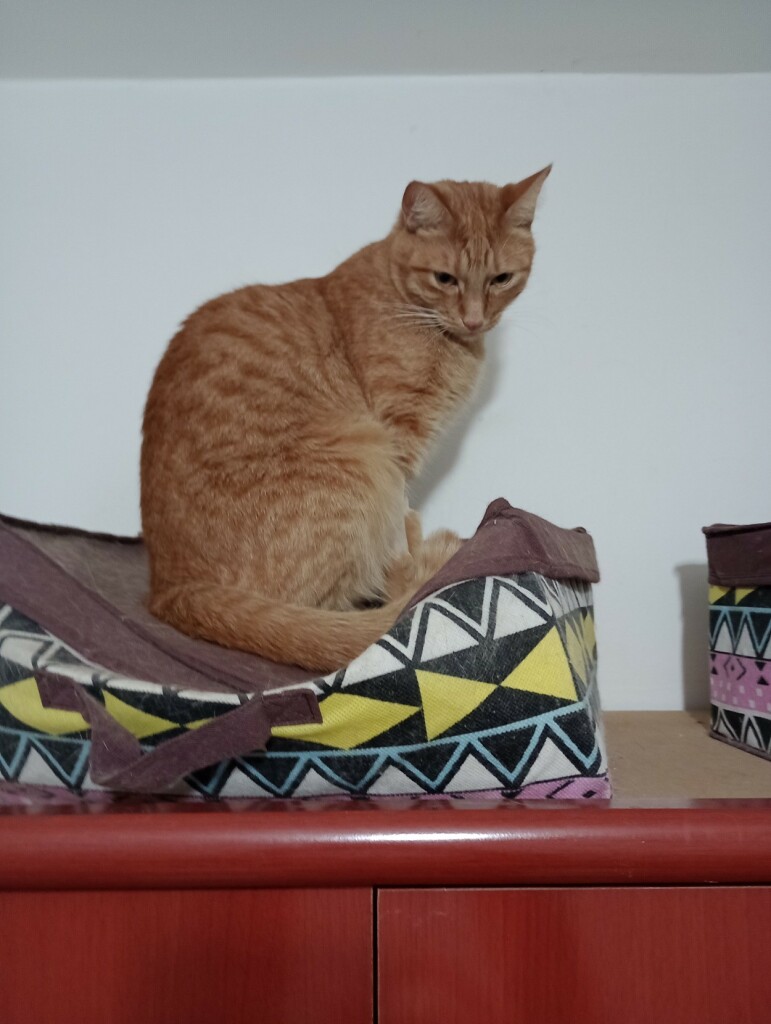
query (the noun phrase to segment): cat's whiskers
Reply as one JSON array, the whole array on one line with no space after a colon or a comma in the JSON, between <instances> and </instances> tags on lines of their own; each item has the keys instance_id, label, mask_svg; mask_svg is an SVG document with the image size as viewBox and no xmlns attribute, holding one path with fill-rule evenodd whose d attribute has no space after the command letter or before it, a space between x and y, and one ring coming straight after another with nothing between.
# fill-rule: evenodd
<instances>
[{"instance_id":1,"label":"cat's whiskers","mask_svg":"<svg viewBox=\"0 0 771 1024\"><path fill-rule=\"evenodd\" d=\"M405 305L403 306L381 306L384 321L394 323L401 327L417 327L443 331L444 325L436 312L428 308L414 305Z\"/></svg>"}]
</instances>

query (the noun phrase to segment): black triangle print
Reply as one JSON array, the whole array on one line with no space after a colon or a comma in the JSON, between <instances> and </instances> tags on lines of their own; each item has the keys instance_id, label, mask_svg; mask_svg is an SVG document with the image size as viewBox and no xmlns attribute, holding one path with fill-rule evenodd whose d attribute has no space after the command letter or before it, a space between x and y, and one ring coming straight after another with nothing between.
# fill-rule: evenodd
<instances>
[{"instance_id":1,"label":"black triangle print","mask_svg":"<svg viewBox=\"0 0 771 1024\"><path fill-rule=\"evenodd\" d=\"M758 656L762 655L767 643L771 637L771 616L766 612L747 612L752 628L753 644L755 644L755 652Z\"/></svg>"},{"instance_id":2,"label":"black triangle print","mask_svg":"<svg viewBox=\"0 0 771 1024\"><path fill-rule=\"evenodd\" d=\"M416 675L412 668L406 668L402 671L395 672L344 687L340 691L345 694L360 696L382 701L419 707L421 703L421 697Z\"/></svg>"},{"instance_id":3,"label":"black triangle print","mask_svg":"<svg viewBox=\"0 0 771 1024\"><path fill-rule=\"evenodd\" d=\"M365 742L358 744L356 749L362 750L421 744L427 742L423 711L419 709L414 713L401 722Z\"/></svg>"},{"instance_id":4,"label":"black triangle print","mask_svg":"<svg viewBox=\"0 0 771 1024\"><path fill-rule=\"evenodd\" d=\"M581 770L582 774L595 775L599 775L602 764L602 754L598 749L593 759L585 769L582 765Z\"/></svg>"},{"instance_id":5,"label":"black triangle print","mask_svg":"<svg viewBox=\"0 0 771 1024\"><path fill-rule=\"evenodd\" d=\"M771 751L771 718L759 715L755 717L755 725L760 735L762 746L764 750Z\"/></svg>"},{"instance_id":6,"label":"black triangle print","mask_svg":"<svg viewBox=\"0 0 771 1024\"><path fill-rule=\"evenodd\" d=\"M726 619L734 648L738 642L739 636L745 621L745 615L743 611L739 609L731 609L727 611Z\"/></svg>"},{"instance_id":7,"label":"black triangle print","mask_svg":"<svg viewBox=\"0 0 771 1024\"><path fill-rule=\"evenodd\" d=\"M5 658L0 658L0 687L32 677L32 670L30 667L21 665Z\"/></svg>"},{"instance_id":8,"label":"black triangle print","mask_svg":"<svg viewBox=\"0 0 771 1024\"><path fill-rule=\"evenodd\" d=\"M66 785L75 788L79 786L86 771L87 765L85 760L78 766L83 750L83 743L79 741L69 741L52 738L35 737L31 744L39 753L61 781Z\"/></svg>"},{"instance_id":9,"label":"black triangle print","mask_svg":"<svg viewBox=\"0 0 771 1024\"><path fill-rule=\"evenodd\" d=\"M174 725L184 726L191 722L199 721L206 718L213 718L236 709L238 705L197 699L193 700L181 699L172 691L165 691L161 693L145 693L134 690L124 690L116 687L109 690L119 700L143 712L160 718L170 722L169 730L162 733L164 741L168 737ZM152 742L153 737L147 739Z\"/></svg>"},{"instance_id":10,"label":"black triangle print","mask_svg":"<svg viewBox=\"0 0 771 1024\"><path fill-rule=\"evenodd\" d=\"M398 648L387 643L388 638L392 638L406 650L409 650L409 643L413 627L413 620L415 615L419 614L414 610L398 621L390 628L386 637L384 637L386 649L406 664L410 664L410 659Z\"/></svg>"},{"instance_id":11,"label":"black triangle print","mask_svg":"<svg viewBox=\"0 0 771 1024\"><path fill-rule=\"evenodd\" d=\"M9 631L48 637L46 631L36 622L15 609L12 609L8 615L4 618L0 624L0 631Z\"/></svg>"},{"instance_id":12,"label":"black triangle print","mask_svg":"<svg viewBox=\"0 0 771 1024\"><path fill-rule=\"evenodd\" d=\"M585 711L582 710L560 716L556 721L558 725L581 752L588 758L595 749L597 742L594 725Z\"/></svg>"},{"instance_id":13,"label":"black triangle print","mask_svg":"<svg viewBox=\"0 0 771 1024\"><path fill-rule=\"evenodd\" d=\"M433 659L420 667L435 673L478 680L495 684L501 683L511 672L537 645L549 631L551 625L545 624L531 629L494 640L490 634L472 647Z\"/></svg>"},{"instance_id":14,"label":"black triangle print","mask_svg":"<svg viewBox=\"0 0 771 1024\"><path fill-rule=\"evenodd\" d=\"M549 604L542 576L532 573L516 574L515 580L516 584L534 596L538 601ZM516 589L512 587L512 591L518 596L520 596ZM497 586L506 586L504 581Z\"/></svg>"},{"instance_id":15,"label":"black triangle print","mask_svg":"<svg viewBox=\"0 0 771 1024\"><path fill-rule=\"evenodd\" d=\"M19 756L28 743L27 737L22 734L0 731L0 774L3 778L12 780L19 772L24 760L23 756Z\"/></svg>"},{"instance_id":16,"label":"black triangle print","mask_svg":"<svg viewBox=\"0 0 771 1024\"><path fill-rule=\"evenodd\" d=\"M710 610L709 615L709 634L710 640L713 644L717 637L719 630L719 625L721 618L721 612L714 610Z\"/></svg>"},{"instance_id":17,"label":"black triangle print","mask_svg":"<svg viewBox=\"0 0 771 1024\"><path fill-rule=\"evenodd\" d=\"M710 725L712 730L715 730L716 724L718 719L719 711L715 704L710 704Z\"/></svg>"},{"instance_id":18,"label":"black triangle print","mask_svg":"<svg viewBox=\"0 0 771 1024\"><path fill-rule=\"evenodd\" d=\"M771 613L771 586L764 586L756 589L746 599L749 605L756 608L768 609Z\"/></svg>"},{"instance_id":19,"label":"black triangle print","mask_svg":"<svg viewBox=\"0 0 771 1024\"><path fill-rule=\"evenodd\" d=\"M723 717L731 735L737 740L741 741L742 731L745 716L743 713L723 708Z\"/></svg>"},{"instance_id":20,"label":"black triangle print","mask_svg":"<svg viewBox=\"0 0 771 1024\"><path fill-rule=\"evenodd\" d=\"M572 701L505 687L498 687L476 708L445 732L441 733L443 737L461 736L481 732L500 727L504 723L515 724L570 705Z\"/></svg>"},{"instance_id":21,"label":"black triangle print","mask_svg":"<svg viewBox=\"0 0 771 1024\"><path fill-rule=\"evenodd\" d=\"M516 772L517 776L523 775L536 757L544 738L539 742L535 750L524 760L525 753L533 738L534 733L537 727L533 726L510 731L492 736L480 738L479 743L510 773Z\"/></svg>"},{"instance_id":22,"label":"black triangle print","mask_svg":"<svg viewBox=\"0 0 771 1024\"><path fill-rule=\"evenodd\" d=\"M329 745L305 740L277 736L273 735L268 742L268 752L288 755L293 753L297 753L317 751L326 751L330 749ZM254 757L259 758L262 756L258 754Z\"/></svg>"},{"instance_id":23,"label":"black triangle print","mask_svg":"<svg viewBox=\"0 0 771 1024\"><path fill-rule=\"evenodd\" d=\"M485 578L480 577L456 585L449 588L438 595L438 599L456 609L472 620L474 624L479 624L483 616L483 607L486 584Z\"/></svg>"},{"instance_id":24,"label":"black triangle print","mask_svg":"<svg viewBox=\"0 0 771 1024\"><path fill-rule=\"evenodd\" d=\"M417 749L399 752L400 760L413 767L430 781L431 786L435 784L459 747L457 743L432 743ZM422 785L426 784L424 779L417 777L417 781ZM403 770L403 766L397 766Z\"/></svg>"},{"instance_id":25,"label":"black triangle print","mask_svg":"<svg viewBox=\"0 0 771 1024\"><path fill-rule=\"evenodd\" d=\"M186 777L186 781L198 791L207 796L216 796L227 780L234 763L229 761L219 762L199 770Z\"/></svg>"},{"instance_id":26,"label":"black triangle print","mask_svg":"<svg viewBox=\"0 0 771 1024\"><path fill-rule=\"evenodd\" d=\"M751 748L764 749L763 742L760 734L755 725L754 719L748 714L745 725L744 734L741 741Z\"/></svg>"},{"instance_id":27,"label":"black triangle print","mask_svg":"<svg viewBox=\"0 0 771 1024\"><path fill-rule=\"evenodd\" d=\"M547 725L544 730L544 736L547 736L557 747L569 762L577 767L582 774L585 770L584 765L574 752L566 743L562 735L558 732L554 731ZM600 751L596 750L592 764L598 765L601 759ZM553 720L553 724L561 724L561 719Z\"/></svg>"},{"instance_id":28,"label":"black triangle print","mask_svg":"<svg viewBox=\"0 0 771 1024\"><path fill-rule=\"evenodd\" d=\"M293 756L277 756L271 751L271 757L256 755L236 759L236 765L242 768L245 774L266 788L280 791L284 790L287 780L297 765L297 758Z\"/></svg>"},{"instance_id":29,"label":"black triangle print","mask_svg":"<svg viewBox=\"0 0 771 1024\"><path fill-rule=\"evenodd\" d=\"M33 732L33 730L24 723L18 720L0 703L0 736L6 730L10 730L13 732Z\"/></svg>"},{"instance_id":30,"label":"black triangle print","mask_svg":"<svg viewBox=\"0 0 771 1024\"><path fill-rule=\"evenodd\" d=\"M365 778L377 762L379 755L366 755L357 753L349 756L335 755L325 756L320 759L322 765L327 768L337 777L336 784L340 785L340 779L353 789L358 789Z\"/></svg>"},{"instance_id":31,"label":"black triangle print","mask_svg":"<svg viewBox=\"0 0 771 1024\"><path fill-rule=\"evenodd\" d=\"M496 683L503 682L520 663L525 659L554 627L546 622L543 626L530 629L493 640L485 640L485 646L478 655L478 662L485 666L485 681Z\"/></svg>"}]
</instances>

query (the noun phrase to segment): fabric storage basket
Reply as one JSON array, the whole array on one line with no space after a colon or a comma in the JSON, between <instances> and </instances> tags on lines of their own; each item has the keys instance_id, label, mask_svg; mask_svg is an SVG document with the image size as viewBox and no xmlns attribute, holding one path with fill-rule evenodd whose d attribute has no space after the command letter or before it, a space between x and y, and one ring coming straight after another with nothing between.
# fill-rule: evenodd
<instances>
[{"instance_id":1,"label":"fabric storage basket","mask_svg":"<svg viewBox=\"0 0 771 1024\"><path fill-rule=\"evenodd\" d=\"M503 796L521 798L602 798L610 795L596 680L596 652L591 584L599 578L591 538L584 530L564 530L498 500L490 505L476 533L413 601L390 631L353 662L324 677L189 638L152 618L142 606L147 584L146 554L140 540L97 535L4 519L0 527L0 767L7 793L18 784L64 787L75 793L132 792L209 797Z\"/></svg>"},{"instance_id":2,"label":"fabric storage basket","mask_svg":"<svg viewBox=\"0 0 771 1024\"><path fill-rule=\"evenodd\" d=\"M719 525L704 528L708 550L710 619L709 625L711 724L712 735L721 740L771 760L771 523L741 526Z\"/></svg>"}]
</instances>

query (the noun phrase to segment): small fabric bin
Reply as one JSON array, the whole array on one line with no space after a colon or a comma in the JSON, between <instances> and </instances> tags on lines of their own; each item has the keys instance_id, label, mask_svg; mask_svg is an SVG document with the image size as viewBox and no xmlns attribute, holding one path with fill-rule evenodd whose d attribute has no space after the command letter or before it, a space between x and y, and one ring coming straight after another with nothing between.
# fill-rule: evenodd
<instances>
[{"instance_id":1,"label":"small fabric bin","mask_svg":"<svg viewBox=\"0 0 771 1024\"><path fill-rule=\"evenodd\" d=\"M748 525L716 525L704 528L708 551L710 619L709 623L711 728L713 737L771 760L771 523Z\"/></svg>"}]
</instances>

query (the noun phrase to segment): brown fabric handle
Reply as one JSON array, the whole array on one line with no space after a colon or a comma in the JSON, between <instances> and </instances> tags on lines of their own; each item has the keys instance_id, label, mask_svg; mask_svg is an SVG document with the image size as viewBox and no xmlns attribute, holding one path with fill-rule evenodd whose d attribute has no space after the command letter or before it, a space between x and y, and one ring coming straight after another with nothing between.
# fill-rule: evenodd
<instances>
[{"instance_id":1,"label":"brown fabric handle","mask_svg":"<svg viewBox=\"0 0 771 1024\"><path fill-rule=\"evenodd\" d=\"M254 698L192 731L169 739L150 751L144 751L136 738L110 715L104 706L79 684L61 675L39 670L34 673L43 706L80 713L91 727L90 773L94 782L111 790L138 793L162 793L175 788L186 775L221 761L265 750L272 726L321 722L316 694L306 688Z\"/></svg>"}]
</instances>

